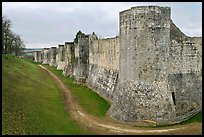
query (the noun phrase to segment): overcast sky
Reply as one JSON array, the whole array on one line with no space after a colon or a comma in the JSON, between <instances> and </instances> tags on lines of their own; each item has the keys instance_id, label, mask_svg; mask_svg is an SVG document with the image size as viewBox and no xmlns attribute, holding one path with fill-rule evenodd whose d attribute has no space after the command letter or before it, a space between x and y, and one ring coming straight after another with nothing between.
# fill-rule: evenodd
<instances>
[{"instance_id":1,"label":"overcast sky","mask_svg":"<svg viewBox=\"0 0 204 137\"><path fill-rule=\"evenodd\" d=\"M136 2L2 2L2 14L10 19L12 23L12 31L17 34L19 34L25 42L27 48L43 48L52 46L56 47L60 44L64 44L64 42L71 42L74 40L76 33L80 30L86 34L90 34L94 32L101 38L114 37L119 34L119 12L130 8L136 6L148 5L169 6L171 9L171 18L176 25L180 28L182 32L189 36L202 36L202 3L200 2Z\"/></svg>"}]
</instances>

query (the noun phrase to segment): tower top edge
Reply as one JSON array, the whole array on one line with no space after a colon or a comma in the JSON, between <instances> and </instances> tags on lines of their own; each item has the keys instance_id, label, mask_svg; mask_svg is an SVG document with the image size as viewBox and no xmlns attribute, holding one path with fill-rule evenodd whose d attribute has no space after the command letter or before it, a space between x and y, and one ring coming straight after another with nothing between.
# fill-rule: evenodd
<instances>
[{"instance_id":1,"label":"tower top edge","mask_svg":"<svg viewBox=\"0 0 204 137\"><path fill-rule=\"evenodd\" d=\"M129 12L135 10L145 10L143 11L148 10L150 9L152 10L156 9L154 10L162 9L160 10L167 9L165 10L170 10L172 9L168 6L159 6L153 5L149 5L147 6L136 6L132 7L129 9L119 12L119 14L126 13L124 12Z\"/></svg>"}]
</instances>

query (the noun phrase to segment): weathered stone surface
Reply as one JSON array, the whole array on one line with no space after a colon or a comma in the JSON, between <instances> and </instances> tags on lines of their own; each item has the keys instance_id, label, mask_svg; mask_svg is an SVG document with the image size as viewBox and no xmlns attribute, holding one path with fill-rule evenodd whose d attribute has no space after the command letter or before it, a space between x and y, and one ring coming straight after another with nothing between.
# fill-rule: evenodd
<instances>
[{"instance_id":1,"label":"weathered stone surface","mask_svg":"<svg viewBox=\"0 0 204 137\"><path fill-rule=\"evenodd\" d=\"M86 36L83 36L79 38L78 39L78 43L75 45L77 46L75 52L76 65L74 67L76 80L79 82L85 80L79 80L82 79L86 79L88 77L88 73L89 59L89 35L84 35Z\"/></svg>"},{"instance_id":2,"label":"weathered stone surface","mask_svg":"<svg viewBox=\"0 0 204 137\"><path fill-rule=\"evenodd\" d=\"M66 62L65 60L66 54L64 45L59 45L58 52L57 68L57 70L63 70L65 68Z\"/></svg>"},{"instance_id":3,"label":"weathered stone surface","mask_svg":"<svg viewBox=\"0 0 204 137\"><path fill-rule=\"evenodd\" d=\"M48 63L48 59L49 55L48 57L49 48L44 48L43 51L43 60L42 64L50 64Z\"/></svg>"},{"instance_id":4,"label":"weathered stone surface","mask_svg":"<svg viewBox=\"0 0 204 137\"><path fill-rule=\"evenodd\" d=\"M116 37L104 39L95 39L91 34L90 38L89 47L89 63L92 64L96 64L98 66L115 70L119 70L119 38L118 36Z\"/></svg>"},{"instance_id":5,"label":"weathered stone surface","mask_svg":"<svg viewBox=\"0 0 204 137\"><path fill-rule=\"evenodd\" d=\"M112 101L114 93L118 78L119 60L119 37L110 38L104 39L96 39L95 35L90 35L89 38L89 72L87 81L86 81L88 85L92 88L98 93L105 98L111 101Z\"/></svg>"},{"instance_id":6,"label":"weathered stone surface","mask_svg":"<svg viewBox=\"0 0 204 137\"><path fill-rule=\"evenodd\" d=\"M41 51L34 51L33 54L34 58L34 62L42 62L42 58Z\"/></svg>"},{"instance_id":7,"label":"weathered stone surface","mask_svg":"<svg viewBox=\"0 0 204 137\"><path fill-rule=\"evenodd\" d=\"M175 105L177 117L183 115L192 110L202 106L202 77L195 73L181 73L177 74L170 74L168 78L170 91L175 93Z\"/></svg>"},{"instance_id":8,"label":"weathered stone surface","mask_svg":"<svg viewBox=\"0 0 204 137\"><path fill-rule=\"evenodd\" d=\"M142 121L145 119L150 119L156 121L161 118L164 119L168 119L175 116L174 108L172 104L172 100L171 96L169 92L166 92L166 88L162 86L162 82L158 87L158 83L154 82L140 81L125 81L127 82L119 83L119 84L116 89L114 96L114 101L110 109L109 110L109 114L115 119L122 121L129 122L133 122Z\"/></svg>"},{"instance_id":9,"label":"weathered stone surface","mask_svg":"<svg viewBox=\"0 0 204 137\"><path fill-rule=\"evenodd\" d=\"M51 47L49 51L49 52L48 56L50 53L50 59L49 57L50 61L48 61L50 66L55 66L56 68L57 64L56 60L57 48L55 47Z\"/></svg>"},{"instance_id":10,"label":"weathered stone surface","mask_svg":"<svg viewBox=\"0 0 204 137\"><path fill-rule=\"evenodd\" d=\"M197 73L200 75L201 75L202 63L202 38L200 37L189 37L185 35L178 36L176 35L183 33L178 29L177 31L176 29L174 24L173 24L171 30L170 35L171 33L171 44L169 50L169 70L171 74L184 73ZM174 22L170 23L172 24ZM173 35L175 34L176 36Z\"/></svg>"},{"instance_id":11,"label":"weathered stone surface","mask_svg":"<svg viewBox=\"0 0 204 137\"><path fill-rule=\"evenodd\" d=\"M118 71L116 70L109 69L97 66L97 65L90 64L89 67L89 73L88 78L86 82L89 86L102 96L107 99L111 101L113 101L112 98L113 100L114 93L118 78Z\"/></svg>"},{"instance_id":12,"label":"weathered stone surface","mask_svg":"<svg viewBox=\"0 0 204 137\"><path fill-rule=\"evenodd\" d=\"M171 37L171 43L169 51L169 66L168 87L169 89L175 97L175 103L174 101L175 107L176 115L179 116L185 115L187 113L198 108L202 108L202 53L202 38L200 37L189 37L184 34L177 28L175 24L171 21L171 27L170 31Z\"/></svg>"},{"instance_id":13,"label":"weathered stone surface","mask_svg":"<svg viewBox=\"0 0 204 137\"><path fill-rule=\"evenodd\" d=\"M74 42L65 42L65 54L66 52L65 57L65 67L63 71L63 75L66 76L72 76L73 74L74 69L75 57L75 53Z\"/></svg>"},{"instance_id":14,"label":"weathered stone surface","mask_svg":"<svg viewBox=\"0 0 204 137\"><path fill-rule=\"evenodd\" d=\"M174 116L174 109L172 97L170 93L167 89L168 63L168 54L170 43L170 8L166 7L165 8L161 8L157 6L148 6L146 7L135 7L128 11L122 12L120 14L120 55L119 60L121 61L119 65L119 80L118 85L115 92L114 101L109 112L112 117L119 120L133 122L137 121L141 121L144 119L150 119L155 120L158 118L167 118Z\"/></svg>"}]
</instances>

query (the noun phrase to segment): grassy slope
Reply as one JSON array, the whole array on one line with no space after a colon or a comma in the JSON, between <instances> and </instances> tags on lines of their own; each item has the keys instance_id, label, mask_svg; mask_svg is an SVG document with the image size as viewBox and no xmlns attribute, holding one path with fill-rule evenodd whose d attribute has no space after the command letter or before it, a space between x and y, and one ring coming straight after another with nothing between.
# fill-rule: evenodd
<instances>
[{"instance_id":1,"label":"grassy slope","mask_svg":"<svg viewBox=\"0 0 204 137\"><path fill-rule=\"evenodd\" d=\"M2 134L92 134L92 133L82 129L70 118L69 114L65 111L62 99L61 93L56 85L52 79L40 68L35 64L19 59L15 58L10 55L2 55Z\"/></svg>"},{"instance_id":2,"label":"grassy slope","mask_svg":"<svg viewBox=\"0 0 204 137\"><path fill-rule=\"evenodd\" d=\"M62 75L62 71L60 70L56 70L56 68L55 67L51 67L47 65L43 65L47 68L54 73L57 77L61 79L65 85L69 88L76 99L76 100L82 107L86 112L92 115L96 116L100 118L103 118L105 115L110 106L111 105L96 93L94 92L90 89L83 85L82 85L75 83L73 78L69 78Z\"/></svg>"}]
</instances>

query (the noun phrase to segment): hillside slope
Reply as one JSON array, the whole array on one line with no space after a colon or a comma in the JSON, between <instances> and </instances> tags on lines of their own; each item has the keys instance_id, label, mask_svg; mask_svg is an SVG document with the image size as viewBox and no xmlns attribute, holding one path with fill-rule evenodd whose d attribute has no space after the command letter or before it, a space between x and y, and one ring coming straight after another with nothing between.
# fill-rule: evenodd
<instances>
[{"instance_id":1,"label":"hillside slope","mask_svg":"<svg viewBox=\"0 0 204 137\"><path fill-rule=\"evenodd\" d=\"M81 128L71 119L69 114L65 111L61 93L54 81L50 78L46 72L34 64L21 59L16 58L10 55L2 55L2 134L92 134L92 133Z\"/></svg>"}]
</instances>

